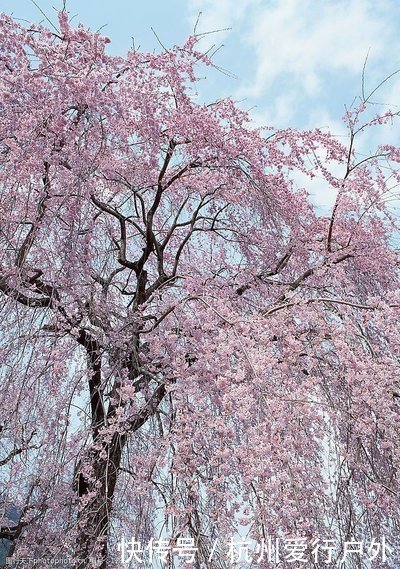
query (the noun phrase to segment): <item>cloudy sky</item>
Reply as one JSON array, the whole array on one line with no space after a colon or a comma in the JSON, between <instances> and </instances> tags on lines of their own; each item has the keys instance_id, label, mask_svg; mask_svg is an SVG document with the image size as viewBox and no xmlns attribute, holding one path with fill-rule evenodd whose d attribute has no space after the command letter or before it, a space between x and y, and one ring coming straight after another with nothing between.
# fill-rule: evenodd
<instances>
[{"instance_id":1,"label":"cloudy sky","mask_svg":"<svg viewBox=\"0 0 400 569\"><path fill-rule=\"evenodd\" d=\"M367 95L385 78L400 69L400 0L145 0L67 0L67 6L76 23L80 21L95 30L100 29L111 39L110 52L122 54L134 44L147 50L160 49L158 38L166 46L181 43L193 30L198 18L197 32L221 31L204 37L203 49L218 49L213 61L227 72L207 73L207 79L200 83L199 98L209 100L230 96L244 108L251 109L251 115L256 123L277 127L328 128L338 136L345 137L345 132L341 118L346 110L362 93L362 78L365 61L364 90ZM51 20L56 21L56 9L62 7L62 0L0 0L0 10L29 21L45 20L41 11ZM373 97L377 109L400 110L400 72L382 86ZM377 142L370 139L364 142L366 152ZM398 139L397 131L389 134L392 143Z\"/></svg>"}]
</instances>

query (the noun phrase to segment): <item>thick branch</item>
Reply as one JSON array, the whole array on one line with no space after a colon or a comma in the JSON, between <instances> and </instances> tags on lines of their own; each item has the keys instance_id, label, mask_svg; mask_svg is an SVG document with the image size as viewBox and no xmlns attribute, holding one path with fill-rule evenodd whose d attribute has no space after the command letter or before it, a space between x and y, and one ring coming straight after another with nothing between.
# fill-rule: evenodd
<instances>
[{"instance_id":1,"label":"thick branch","mask_svg":"<svg viewBox=\"0 0 400 569\"><path fill-rule=\"evenodd\" d=\"M3 275L2 277L0 274L0 291L1 291L11 298L13 298L21 304L30 307L37 308L41 308L46 307L53 308L53 302L51 297L49 296L38 298L34 298L27 296L16 288L11 286L7 284L7 277Z\"/></svg>"},{"instance_id":2,"label":"thick branch","mask_svg":"<svg viewBox=\"0 0 400 569\"><path fill-rule=\"evenodd\" d=\"M89 362L89 373L91 374L88 381L90 398L92 428L94 440L98 437L100 427L104 425L104 420L105 416L102 389L101 362L101 347L97 340L90 335L86 330L81 329L78 337L78 341L86 350Z\"/></svg>"},{"instance_id":3,"label":"thick branch","mask_svg":"<svg viewBox=\"0 0 400 569\"><path fill-rule=\"evenodd\" d=\"M131 432L137 431L142 425L146 423L149 418L156 412L159 405L163 399L166 394L166 385L163 383L158 386L149 400L143 408L139 412L131 423Z\"/></svg>"}]
</instances>

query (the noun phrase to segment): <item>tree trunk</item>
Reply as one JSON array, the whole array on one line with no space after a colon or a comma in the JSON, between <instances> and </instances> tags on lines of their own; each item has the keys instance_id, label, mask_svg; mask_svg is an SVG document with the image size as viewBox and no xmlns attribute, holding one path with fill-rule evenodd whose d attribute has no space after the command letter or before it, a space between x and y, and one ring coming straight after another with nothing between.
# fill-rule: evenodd
<instances>
[{"instance_id":1,"label":"tree trunk","mask_svg":"<svg viewBox=\"0 0 400 569\"><path fill-rule=\"evenodd\" d=\"M78 494L81 503L78 515L78 534L75 555L74 569L107 569L107 545L110 519L115 488L123 450L127 439L126 435L115 434L109 444L103 446L107 456L103 458L98 451L91 451L85 463L81 465L80 471L78 475Z\"/></svg>"}]
</instances>

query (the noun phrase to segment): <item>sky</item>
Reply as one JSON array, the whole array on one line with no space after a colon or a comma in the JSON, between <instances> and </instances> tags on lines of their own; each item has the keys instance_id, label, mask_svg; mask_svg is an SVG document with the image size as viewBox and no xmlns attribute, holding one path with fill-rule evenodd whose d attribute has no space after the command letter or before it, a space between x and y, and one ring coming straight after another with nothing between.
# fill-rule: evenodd
<instances>
[{"instance_id":1,"label":"sky","mask_svg":"<svg viewBox=\"0 0 400 569\"><path fill-rule=\"evenodd\" d=\"M400 69L400 0L394 0L113 0L67 0L67 8L75 23L80 22L94 30L101 29L111 40L108 52L121 55L134 45L144 50L156 50L182 43L193 31L197 22L197 32L217 32L204 36L203 49L217 50L213 60L223 71L207 71L207 76L199 85L199 98L208 102L228 96L249 112L256 124L284 128L326 128L344 140L346 133L342 119L346 109L364 93L368 94L390 75ZM0 0L0 10L29 22L45 21L44 15L56 23L58 9L62 8L63 0ZM384 109L400 110L400 72L386 82L372 98L377 110ZM377 142L373 135L363 142L365 152L372 151ZM328 205L333 200L317 190L316 201ZM384 141L399 144L397 131L392 130Z\"/></svg>"}]
</instances>

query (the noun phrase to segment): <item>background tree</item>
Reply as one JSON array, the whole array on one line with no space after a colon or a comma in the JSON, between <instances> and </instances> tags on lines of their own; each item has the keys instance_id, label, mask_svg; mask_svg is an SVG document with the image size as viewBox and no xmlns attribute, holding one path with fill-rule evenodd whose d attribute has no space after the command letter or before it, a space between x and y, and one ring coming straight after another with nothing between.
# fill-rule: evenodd
<instances>
[{"instance_id":1,"label":"background tree","mask_svg":"<svg viewBox=\"0 0 400 569\"><path fill-rule=\"evenodd\" d=\"M219 538L219 546L240 527L256 540L279 534L338 539L339 550L345 540L398 536L398 324L399 290L395 191L399 181L399 149L386 145L369 157L356 156L355 141L368 126L394 120L393 113L366 120L365 101L346 115L350 145L344 146L327 133L251 129L248 116L229 99L206 105L193 102L197 66L213 64L196 47L199 37L191 37L184 45L155 55L132 50L123 58L105 54L106 39L81 27L73 30L64 11L56 34L38 25L27 30L5 15L1 16L0 214L2 319L1 361L2 441L2 502L5 513L11 504L22 512L18 522L3 521L0 536L12 540L14 553L47 557L74 553L76 567L120 567L116 545L123 534L146 542L157 534L169 536L173 545L179 537L194 537L198 549L197 566L225 567L222 550L208 563L214 539ZM318 215L306 191L295 184L296 176L318 177L326 191L338 193L331 216Z\"/></svg>"}]
</instances>

